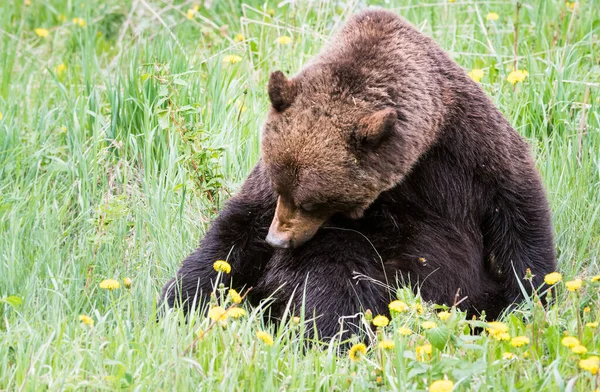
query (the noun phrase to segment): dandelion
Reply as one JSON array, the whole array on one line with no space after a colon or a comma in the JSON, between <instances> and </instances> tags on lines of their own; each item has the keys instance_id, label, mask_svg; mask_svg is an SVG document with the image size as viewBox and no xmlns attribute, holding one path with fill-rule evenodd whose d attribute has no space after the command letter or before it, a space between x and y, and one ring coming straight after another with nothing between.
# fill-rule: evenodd
<instances>
[{"instance_id":1,"label":"dandelion","mask_svg":"<svg viewBox=\"0 0 600 392\"><path fill-rule=\"evenodd\" d=\"M569 1L565 2L565 4L569 10L575 10L577 6L577 2L567 2Z\"/></svg>"},{"instance_id":2,"label":"dandelion","mask_svg":"<svg viewBox=\"0 0 600 392\"><path fill-rule=\"evenodd\" d=\"M217 322L218 321L222 323L226 320L228 316L227 312L223 307L219 306L215 306L210 309L208 313L209 318L215 322Z\"/></svg>"},{"instance_id":3,"label":"dandelion","mask_svg":"<svg viewBox=\"0 0 600 392\"><path fill-rule=\"evenodd\" d=\"M237 319L246 315L246 311L242 308L235 307L230 309L229 309L227 313L229 317L234 318L232 319Z\"/></svg>"},{"instance_id":4,"label":"dandelion","mask_svg":"<svg viewBox=\"0 0 600 392\"><path fill-rule=\"evenodd\" d=\"M378 343L378 347L382 349L393 349L395 346L395 344L393 340L385 339Z\"/></svg>"},{"instance_id":5,"label":"dandelion","mask_svg":"<svg viewBox=\"0 0 600 392\"><path fill-rule=\"evenodd\" d=\"M584 354L588 351L586 347L582 345L577 345L573 347L572 346L571 350L573 353L578 354Z\"/></svg>"},{"instance_id":6,"label":"dandelion","mask_svg":"<svg viewBox=\"0 0 600 392\"><path fill-rule=\"evenodd\" d=\"M439 312L437 315L442 321L446 321L451 317L451 313L446 311L441 311L443 312Z\"/></svg>"},{"instance_id":7,"label":"dandelion","mask_svg":"<svg viewBox=\"0 0 600 392\"><path fill-rule=\"evenodd\" d=\"M430 355L432 352L432 348L431 344L426 344L421 346L417 346L415 350L416 352L417 360L422 361L426 355Z\"/></svg>"},{"instance_id":8,"label":"dandelion","mask_svg":"<svg viewBox=\"0 0 600 392\"><path fill-rule=\"evenodd\" d=\"M386 316L380 315L376 315L378 316L374 317L372 322L373 324L374 325L378 327L384 327L388 325L389 324L389 320Z\"/></svg>"},{"instance_id":9,"label":"dandelion","mask_svg":"<svg viewBox=\"0 0 600 392\"><path fill-rule=\"evenodd\" d=\"M354 344L349 351L349 357L352 361L356 361L360 360L360 357L365 355L367 351L367 346L363 343L357 343L359 344Z\"/></svg>"},{"instance_id":10,"label":"dandelion","mask_svg":"<svg viewBox=\"0 0 600 392\"><path fill-rule=\"evenodd\" d=\"M566 336L568 337L564 337L561 341L561 344L569 348L572 348L576 346L580 345L580 343L578 339L574 337L570 336Z\"/></svg>"},{"instance_id":11,"label":"dandelion","mask_svg":"<svg viewBox=\"0 0 600 392\"><path fill-rule=\"evenodd\" d=\"M594 276L589 280L592 282L600 282L600 275L596 275ZM597 98L597 101L600 102L600 99Z\"/></svg>"},{"instance_id":12,"label":"dandelion","mask_svg":"<svg viewBox=\"0 0 600 392\"><path fill-rule=\"evenodd\" d=\"M61 63L54 68L54 72L59 76L63 74L67 67L66 66L64 63Z\"/></svg>"},{"instance_id":13,"label":"dandelion","mask_svg":"<svg viewBox=\"0 0 600 392\"><path fill-rule=\"evenodd\" d=\"M196 11L196 10L192 8L187 10L186 15L187 19L192 20L194 18Z\"/></svg>"},{"instance_id":14,"label":"dandelion","mask_svg":"<svg viewBox=\"0 0 600 392\"><path fill-rule=\"evenodd\" d=\"M422 314L424 312L424 308L423 307L420 303L416 303L411 306L411 310L413 310L417 312L417 314Z\"/></svg>"},{"instance_id":15,"label":"dandelion","mask_svg":"<svg viewBox=\"0 0 600 392\"><path fill-rule=\"evenodd\" d=\"M226 63L234 64L240 62L242 59L243 58L237 55L228 55L223 58L223 62Z\"/></svg>"},{"instance_id":16,"label":"dandelion","mask_svg":"<svg viewBox=\"0 0 600 392\"><path fill-rule=\"evenodd\" d=\"M448 380L437 380L432 383L429 387L429 392L449 392L453 390L454 384L452 381Z\"/></svg>"},{"instance_id":17,"label":"dandelion","mask_svg":"<svg viewBox=\"0 0 600 392\"><path fill-rule=\"evenodd\" d=\"M90 316L84 315L80 315L79 317L79 321L83 324L90 326L93 326L94 324L94 320Z\"/></svg>"},{"instance_id":18,"label":"dandelion","mask_svg":"<svg viewBox=\"0 0 600 392\"><path fill-rule=\"evenodd\" d=\"M292 318L292 322L297 325L300 324L301 319L299 318L301 317L295 316L293 317Z\"/></svg>"},{"instance_id":19,"label":"dandelion","mask_svg":"<svg viewBox=\"0 0 600 392\"><path fill-rule=\"evenodd\" d=\"M548 274L544 277L544 279L545 283L549 285L553 285L561 281L562 279L562 274L561 274L557 272L553 272Z\"/></svg>"},{"instance_id":20,"label":"dandelion","mask_svg":"<svg viewBox=\"0 0 600 392\"><path fill-rule=\"evenodd\" d=\"M234 289L230 289L229 291L229 295L233 302L238 304L242 302L242 298L239 293L235 290Z\"/></svg>"},{"instance_id":21,"label":"dandelion","mask_svg":"<svg viewBox=\"0 0 600 392\"><path fill-rule=\"evenodd\" d=\"M72 21L74 25L78 25L80 27L85 27L86 23L86 21L82 18L73 18Z\"/></svg>"},{"instance_id":22,"label":"dandelion","mask_svg":"<svg viewBox=\"0 0 600 392\"><path fill-rule=\"evenodd\" d=\"M195 10L196 12L199 11L200 7L200 5L196 3L193 5L194 12Z\"/></svg>"},{"instance_id":23,"label":"dandelion","mask_svg":"<svg viewBox=\"0 0 600 392\"><path fill-rule=\"evenodd\" d=\"M288 36L281 36L276 39L276 43L277 43L281 45L287 45L291 43L292 43L292 38Z\"/></svg>"},{"instance_id":24,"label":"dandelion","mask_svg":"<svg viewBox=\"0 0 600 392\"><path fill-rule=\"evenodd\" d=\"M510 344L514 347L521 347L526 345L530 343L530 339L528 337L524 336L519 336L512 338Z\"/></svg>"},{"instance_id":25,"label":"dandelion","mask_svg":"<svg viewBox=\"0 0 600 392\"><path fill-rule=\"evenodd\" d=\"M267 332L260 330L256 332L256 337L264 343L269 346L272 346L274 343L273 337Z\"/></svg>"},{"instance_id":26,"label":"dandelion","mask_svg":"<svg viewBox=\"0 0 600 392\"><path fill-rule=\"evenodd\" d=\"M598 322L589 322L585 324L586 327L591 328L597 328L598 326Z\"/></svg>"},{"instance_id":27,"label":"dandelion","mask_svg":"<svg viewBox=\"0 0 600 392\"><path fill-rule=\"evenodd\" d=\"M402 336L408 336L412 334L413 332L410 328L404 327L400 327L398 330L398 334Z\"/></svg>"},{"instance_id":28,"label":"dandelion","mask_svg":"<svg viewBox=\"0 0 600 392\"><path fill-rule=\"evenodd\" d=\"M102 289L113 290L118 289L120 288L120 284L117 280L111 279L107 279L100 282L99 287Z\"/></svg>"},{"instance_id":29,"label":"dandelion","mask_svg":"<svg viewBox=\"0 0 600 392\"><path fill-rule=\"evenodd\" d=\"M511 84L515 85L517 83L522 82L527 78L528 74L528 72L524 70L515 70L511 72L508 74L507 79Z\"/></svg>"},{"instance_id":30,"label":"dandelion","mask_svg":"<svg viewBox=\"0 0 600 392\"><path fill-rule=\"evenodd\" d=\"M574 279L576 280L569 281L565 283L565 286L568 290L573 292L578 290L581 288L583 283L581 279Z\"/></svg>"},{"instance_id":31,"label":"dandelion","mask_svg":"<svg viewBox=\"0 0 600 392\"><path fill-rule=\"evenodd\" d=\"M588 307L586 306L583 310L584 313L589 313L591 311L590 307Z\"/></svg>"},{"instance_id":32,"label":"dandelion","mask_svg":"<svg viewBox=\"0 0 600 392\"><path fill-rule=\"evenodd\" d=\"M126 277L123 281L124 286L126 289L130 289L132 285L132 280L130 278Z\"/></svg>"},{"instance_id":33,"label":"dandelion","mask_svg":"<svg viewBox=\"0 0 600 392\"><path fill-rule=\"evenodd\" d=\"M1 111L0 113L0 120L4 119L3 118L3 115Z\"/></svg>"},{"instance_id":34,"label":"dandelion","mask_svg":"<svg viewBox=\"0 0 600 392\"><path fill-rule=\"evenodd\" d=\"M486 329L490 335L508 332L508 326L505 324L501 322L489 322L488 325L490 326L486 328Z\"/></svg>"},{"instance_id":35,"label":"dandelion","mask_svg":"<svg viewBox=\"0 0 600 392\"><path fill-rule=\"evenodd\" d=\"M275 11L274 9L270 9L266 12L271 16L274 16L275 15Z\"/></svg>"},{"instance_id":36,"label":"dandelion","mask_svg":"<svg viewBox=\"0 0 600 392\"><path fill-rule=\"evenodd\" d=\"M478 83L480 82L484 75L484 71L480 69L472 69L469 73L468 71L468 76L473 80Z\"/></svg>"},{"instance_id":37,"label":"dandelion","mask_svg":"<svg viewBox=\"0 0 600 392\"><path fill-rule=\"evenodd\" d=\"M434 322L430 321L426 321L421 324L421 325L423 329L428 330L436 327L438 325Z\"/></svg>"},{"instance_id":38,"label":"dandelion","mask_svg":"<svg viewBox=\"0 0 600 392\"><path fill-rule=\"evenodd\" d=\"M409 309L407 304L405 302L398 300L393 300L388 306L388 307L390 311L399 313L407 311Z\"/></svg>"},{"instance_id":39,"label":"dandelion","mask_svg":"<svg viewBox=\"0 0 600 392\"><path fill-rule=\"evenodd\" d=\"M506 352L502 354L502 358L505 360L510 360L515 358L516 357L515 354L514 354L510 352Z\"/></svg>"},{"instance_id":40,"label":"dandelion","mask_svg":"<svg viewBox=\"0 0 600 392\"><path fill-rule=\"evenodd\" d=\"M223 260L218 260L213 264L213 268L218 272L223 272L227 274L231 273L231 266L227 261Z\"/></svg>"},{"instance_id":41,"label":"dandelion","mask_svg":"<svg viewBox=\"0 0 600 392\"><path fill-rule=\"evenodd\" d=\"M596 356L592 356L587 359L581 360L579 362L579 367L584 370L588 371L594 375L596 374L600 366L600 358Z\"/></svg>"},{"instance_id":42,"label":"dandelion","mask_svg":"<svg viewBox=\"0 0 600 392\"><path fill-rule=\"evenodd\" d=\"M48 36L49 35L49 31L47 29L43 28L37 28L34 30L36 34L40 37L44 38Z\"/></svg>"},{"instance_id":43,"label":"dandelion","mask_svg":"<svg viewBox=\"0 0 600 392\"><path fill-rule=\"evenodd\" d=\"M499 19L499 15L498 14L494 12L491 12L486 15L486 20L491 21L495 21Z\"/></svg>"},{"instance_id":44,"label":"dandelion","mask_svg":"<svg viewBox=\"0 0 600 392\"><path fill-rule=\"evenodd\" d=\"M239 33L234 36L234 42L240 42L244 40L244 36L240 33Z\"/></svg>"}]
</instances>

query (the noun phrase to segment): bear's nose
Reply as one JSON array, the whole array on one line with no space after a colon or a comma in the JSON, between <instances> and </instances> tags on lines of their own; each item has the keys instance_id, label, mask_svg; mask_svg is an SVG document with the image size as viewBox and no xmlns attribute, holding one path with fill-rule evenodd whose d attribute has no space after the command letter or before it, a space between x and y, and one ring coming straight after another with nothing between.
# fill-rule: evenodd
<instances>
[{"instance_id":1,"label":"bear's nose","mask_svg":"<svg viewBox=\"0 0 600 392\"><path fill-rule=\"evenodd\" d=\"M292 248L292 240L290 235L286 233L275 233L270 230L266 238L266 242L272 246L276 248L281 248L285 249Z\"/></svg>"}]
</instances>

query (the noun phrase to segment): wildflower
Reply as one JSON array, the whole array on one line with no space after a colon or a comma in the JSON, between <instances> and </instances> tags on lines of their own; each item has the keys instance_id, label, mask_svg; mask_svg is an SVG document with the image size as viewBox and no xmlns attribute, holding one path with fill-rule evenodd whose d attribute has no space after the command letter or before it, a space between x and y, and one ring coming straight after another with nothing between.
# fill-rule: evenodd
<instances>
[{"instance_id":1,"label":"wildflower","mask_svg":"<svg viewBox=\"0 0 600 392\"><path fill-rule=\"evenodd\" d=\"M196 12L199 11L200 7L200 5L196 3L193 5L194 12L195 10Z\"/></svg>"},{"instance_id":2,"label":"wildflower","mask_svg":"<svg viewBox=\"0 0 600 392\"><path fill-rule=\"evenodd\" d=\"M130 278L126 277L123 281L124 286L126 289L130 289L132 285L132 280Z\"/></svg>"},{"instance_id":3,"label":"wildflower","mask_svg":"<svg viewBox=\"0 0 600 392\"><path fill-rule=\"evenodd\" d=\"M54 72L58 75L60 76L66 69L67 68L65 64L63 63L61 63L54 68Z\"/></svg>"},{"instance_id":4,"label":"wildflower","mask_svg":"<svg viewBox=\"0 0 600 392\"><path fill-rule=\"evenodd\" d=\"M298 324L299 324L301 320L300 317L296 316L295 316L293 317L292 318L292 322L297 325Z\"/></svg>"},{"instance_id":5,"label":"wildflower","mask_svg":"<svg viewBox=\"0 0 600 392\"><path fill-rule=\"evenodd\" d=\"M528 72L524 70L515 70L511 72L508 74L507 79L511 84L515 85L517 83L522 82L527 78L528 74Z\"/></svg>"},{"instance_id":6,"label":"wildflower","mask_svg":"<svg viewBox=\"0 0 600 392\"><path fill-rule=\"evenodd\" d=\"M448 0L449 3L451 3L455 2L455 0Z\"/></svg>"},{"instance_id":7,"label":"wildflower","mask_svg":"<svg viewBox=\"0 0 600 392\"><path fill-rule=\"evenodd\" d=\"M528 353L530 352L525 351L522 356L524 357L522 358L528 358L530 354Z\"/></svg>"},{"instance_id":8,"label":"wildflower","mask_svg":"<svg viewBox=\"0 0 600 392\"><path fill-rule=\"evenodd\" d=\"M270 9L266 12L271 16L274 16L275 15L275 11L274 9Z\"/></svg>"},{"instance_id":9,"label":"wildflower","mask_svg":"<svg viewBox=\"0 0 600 392\"><path fill-rule=\"evenodd\" d=\"M398 334L402 336L408 336L412 334L413 332L410 328L404 327L400 327L398 330Z\"/></svg>"},{"instance_id":10,"label":"wildflower","mask_svg":"<svg viewBox=\"0 0 600 392\"><path fill-rule=\"evenodd\" d=\"M276 42L281 45L287 45L291 43L292 42L292 38L288 36L281 36L276 39Z\"/></svg>"},{"instance_id":11,"label":"wildflower","mask_svg":"<svg viewBox=\"0 0 600 392\"><path fill-rule=\"evenodd\" d=\"M578 339L574 337L570 336L566 336L568 337L564 337L561 341L561 344L569 348L572 348L576 346L580 345L580 343Z\"/></svg>"},{"instance_id":12,"label":"wildflower","mask_svg":"<svg viewBox=\"0 0 600 392\"><path fill-rule=\"evenodd\" d=\"M392 349L396 346L395 345L394 341L388 339L384 339L378 343L378 347L382 349Z\"/></svg>"},{"instance_id":13,"label":"wildflower","mask_svg":"<svg viewBox=\"0 0 600 392\"><path fill-rule=\"evenodd\" d=\"M234 42L240 42L244 40L244 36L240 33L239 33L234 36Z\"/></svg>"},{"instance_id":14,"label":"wildflower","mask_svg":"<svg viewBox=\"0 0 600 392\"><path fill-rule=\"evenodd\" d=\"M596 275L594 276L589 280L592 282L600 282L600 275ZM600 101L597 97L597 101L600 102Z\"/></svg>"},{"instance_id":15,"label":"wildflower","mask_svg":"<svg viewBox=\"0 0 600 392\"><path fill-rule=\"evenodd\" d=\"M411 306L411 309L417 312L417 314L422 314L424 310L423 306L420 303L416 303Z\"/></svg>"},{"instance_id":16,"label":"wildflower","mask_svg":"<svg viewBox=\"0 0 600 392\"><path fill-rule=\"evenodd\" d=\"M229 291L229 295L233 302L238 304L242 302L242 298L238 292L234 289L230 289Z\"/></svg>"},{"instance_id":17,"label":"wildflower","mask_svg":"<svg viewBox=\"0 0 600 392\"><path fill-rule=\"evenodd\" d=\"M36 34L40 37L44 38L48 36L49 35L49 31L47 29L43 28L37 28L34 30Z\"/></svg>"},{"instance_id":18,"label":"wildflower","mask_svg":"<svg viewBox=\"0 0 600 392\"><path fill-rule=\"evenodd\" d=\"M596 356L592 356L587 359L581 360L579 362L579 367L584 370L588 371L594 375L596 374L600 366L600 358Z\"/></svg>"},{"instance_id":19,"label":"wildflower","mask_svg":"<svg viewBox=\"0 0 600 392\"><path fill-rule=\"evenodd\" d=\"M499 15L498 14L494 12L491 12L486 15L486 20L491 21L495 21L499 19Z\"/></svg>"},{"instance_id":20,"label":"wildflower","mask_svg":"<svg viewBox=\"0 0 600 392\"><path fill-rule=\"evenodd\" d=\"M441 311L443 312L439 312L437 315L442 321L446 321L451 317L451 313L446 311Z\"/></svg>"},{"instance_id":21,"label":"wildflower","mask_svg":"<svg viewBox=\"0 0 600 392\"><path fill-rule=\"evenodd\" d=\"M213 268L218 272L223 272L229 274L231 271L231 266L227 261L223 260L218 260L213 264Z\"/></svg>"},{"instance_id":22,"label":"wildflower","mask_svg":"<svg viewBox=\"0 0 600 392\"><path fill-rule=\"evenodd\" d=\"M0 113L0 120L4 119L3 118L3 115L1 111Z\"/></svg>"},{"instance_id":23,"label":"wildflower","mask_svg":"<svg viewBox=\"0 0 600 392\"><path fill-rule=\"evenodd\" d=\"M430 321L426 321L421 324L422 328L428 330L436 327L437 326L435 322Z\"/></svg>"},{"instance_id":24,"label":"wildflower","mask_svg":"<svg viewBox=\"0 0 600 392\"><path fill-rule=\"evenodd\" d=\"M573 353L578 354L584 354L588 351L586 347L582 345L577 345L573 347L572 346L571 350Z\"/></svg>"},{"instance_id":25,"label":"wildflower","mask_svg":"<svg viewBox=\"0 0 600 392\"><path fill-rule=\"evenodd\" d=\"M492 335L494 339L498 340L499 341L507 341L511 339L510 334L505 332L504 333L500 333L498 334Z\"/></svg>"},{"instance_id":26,"label":"wildflower","mask_svg":"<svg viewBox=\"0 0 600 392\"><path fill-rule=\"evenodd\" d=\"M432 348L431 344L424 344L426 345L418 346L416 348L416 355L418 360L420 360L424 359L425 355L430 355L432 352Z\"/></svg>"},{"instance_id":27,"label":"wildflower","mask_svg":"<svg viewBox=\"0 0 600 392\"><path fill-rule=\"evenodd\" d=\"M389 320L386 316L380 315L378 315L373 319L372 324L378 327L384 327L388 325L389 324Z\"/></svg>"},{"instance_id":28,"label":"wildflower","mask_svg":"<svg viewBox=\"0 0 600 392\"><path fill-rule=\"evenodd\" d=\"M553 285L561 281L562 279L562 274L561 274L557 272L553 272L548 274L544 277L544 279L545 283L549 285Z\"/></svg>"},{"instance_id":29,"label":"wildflower","mask_svg":"<svg viewBox=\"0 0 600 392\"><path fill-rule=\"evenodd\" d=\"M196 331L196 335L199 340L202 340L204 338L205 332L203 329L199 329Z\"/></svg>"},{"instance_id":30,"label":"wildflower","mask_svg":"<svg viewBox=\"0 0 600 392\"><path fill-rule=\"evenodd\" d=\"M489 322L488 325L490 326L486 328L486 329L490 335L491 335L508 332L508 326L505 324L501 322Z\"/></svg>"},{"instance_id":31,"label":"wildflower","mask_svg":"<svg viewBox=\"0 0 600 392\"><path fill-rule=\"evenodd\" d=\"M235 307L230 309L229 309L227 313L231 318L236 319L242 317L246 315L246 311L242 308Z\"/></svg>"},{"instance_id":32,"label":"wildflower","mask_svg":"<svg viewBox=\"0 0 600 392\"><path fill-rule=\"evenodd\" d=\"M449 392L453 389L454 385L453 381L447 380L437 380L432 383L429 387L429 392Z\"/></svg>"},{"instance_id":33,"label":"wildflower","mask_svg":"<svg viewBox=\"0 0 600 392\"><path fill-rule=\"evenodd\" d=\"M516 357L515 354L514 354L510 352L506 352L502 354L502 358L505 360L510 360L515 358Z\"/></svg>"},{"instance_id":34,"label":"wildflower","mask_svg":"<svg viewBox=\"0 0 600 392\"><path fill-rule=\"evenodd\" d=\"M82 18L73 18L72 21L74 25L78 25L80 27L85 27L86 23L84 19Z\"/></svg>"},{"instance_id":35,"label":"wildflower","mask_svg":"<svg viewBox=\"0 0 600 392\"><path fill-rule=\"evenodd\" d=\"M215 322L220 321L220 322L224 322L227 318L228 316L227 312L223 307L219 306L215 306L210 309L208 313L209 318Z\"/></svg>"},{"instance_id":36,"label":"wildflower","mask_svg":"<svg viewBox=\"0 0 600 392\"><path fill-rule=\"evenodd\" d=\"M591 311L590 307L588 307L586 306L583 310L584 313L589 313Z\"/></svg>"},{"instance_id":37,"label":"wildflower","mask_svg":"<svg viewBox=\"0 0 600 392\"><path fill-rule=\"evenodd\" d=\"M223 62L226 63L234 64L240 62L242 59L243 58L237 55L228 55L223 58Z\"/></svg>"},{"instance_id":38,"label":"wildflower","mask_svg":"<svg viewBox=\"0 0 600 392\"><path fill-rule=\"evenodd\" d=\"M390 311L391 311L399 313L407 311L409 309L406 303L402 301L398 300L393 300L388 306Z\"/></svg>"},{"instance_id":39,"label":"wildflower","mask_svg":"<svg viewBox=\"0 0 600 392\"><path fill-rule=\"evenodd\" d=\"M99 287L103 289L111 290L118 289L120 288L120 284L117 280L111 279L107 279L100 282Z\"/></svg>"},{"instance_id":40,"label":"wildflower","mask_svg":"<svg viewBox=\"0 0 600 392\"><path fill-rule=\"evenodd\" d=\"M589 322L585 324L586 327L591 328L597 328L598 326L598 322Z\"/></svg>"},{"instance_id":41,"label":"wildflower","mask_svg":"<svg viewBox=\"0 0 600 392\"><path fill-rule=\"evenodd\" d=\"M187 19L191 20L193 19L196 12L196 10L192 8L187 10L186 15Z\"/></svg>"},{"instance_id":42,"label":"wildflower","mask_svg":"<svg viewBox=\"0 0 600 392\"><path fill-rule=\"evenodd\" d=\"M565 283L566 288L570 291L574 291L572 292L579 290L582 286L583 283L581 279L574 279L576 280L569 281Z\"/></svg>"},{"instance_id":43,"label":"wildflower","mask_svg":"<svg viewBox=\"0 0 600 392\"><path fill-rule=\"evenodd\" d=\"M577 2L570 2L566 1L565 4L569 10L575 10L577 6Z\"/></svg>"},{"instance_id":44,"label":"wildflower","mask_svg":"<svg viewBox=\"0 0 600 392\"><path fill-rule=\"evenodd\" d=\"M469 72L468 71L468 76L476 82L479 83L483 77L484 75L484 71L480 69L474 69Z\"/></svg>"},{"instance_id":45,"label":"wildflower","mask_svg":"<svg viewBox=\"0 0 600 392\"><path fill-rule=\"evenodd\" d=\"M530 339L528 337L524 336L518 336L513 338L512 337L510 344L514 347L521 347L530 343Z\"/></svg>"},{"instance_id":46,"label":"wildflower","mask_svg":"<svg viewBox=\"0 0 600 392\"><path fill-rule=\"evenodd\" d=\"M360 343L358 344L354 344L349 351L349 357L352 361L356 361L360 360L360 357L366 354L367 349L365 344L364 343Z\"/></svg>"},{"instance_id":47,"label":"wildflower","mask_svg":"<svg viewBox=\"0 0 600 392\"><path fill-rule=\"evenodd\" d=\"M260 330L256 332L256 337L269 346L272 346L274 343L273 337L267 332Z\"/></svg>"},{"instance_id":48,"label":"wildflower","mask_svg":"<svg viewBox=\"0 0 600 392\"><path fill-rule=\"evenodd\" d=\"M89 326L93 326L94 324L94 320L90 317L86 315L80 315L79 317L79 321L84 324Z\"/></svg>"}]
</instances>

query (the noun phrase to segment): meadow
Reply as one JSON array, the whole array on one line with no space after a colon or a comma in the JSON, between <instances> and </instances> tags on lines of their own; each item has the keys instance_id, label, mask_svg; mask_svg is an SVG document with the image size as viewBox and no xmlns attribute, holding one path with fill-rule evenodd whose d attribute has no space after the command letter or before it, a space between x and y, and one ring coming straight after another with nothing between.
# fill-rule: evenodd
<instances>
[{"instance_id":1,"label":"meadow","mask_svg":"<svg viewBox=\"0 0 600 392\"><path fill-rule=\"evenodd\" d=\"M600 389L600 274L600 0L476 1L472 0L334 1L140 0L7 0L0 2L0 391L77 390L353 390L592 391ZM552 206L560 276L550 276L542 291L551 290L554 302L545 309L534 295L495 325L468 319L459 311L426 303L412 293L399 287L390 320L365 315L361 322L378 324L369 346L354 338L348 353L336 341L307 347L302 334L311 318L286 318L277 330L262 320L269 303L253 309L223 287L215 292L225 303L208 317L197 315L185 323L181 312L171 312L157 322L157 301L163 284L174 275L182 259L195 247L213 218L258 160L261 125L269 106L265 88L269 72L279 69L290 75L297 71L354 11L373 5L395 10L433 38L478 82L517 130L530 142Z\"/></svg>"}]
</instances>

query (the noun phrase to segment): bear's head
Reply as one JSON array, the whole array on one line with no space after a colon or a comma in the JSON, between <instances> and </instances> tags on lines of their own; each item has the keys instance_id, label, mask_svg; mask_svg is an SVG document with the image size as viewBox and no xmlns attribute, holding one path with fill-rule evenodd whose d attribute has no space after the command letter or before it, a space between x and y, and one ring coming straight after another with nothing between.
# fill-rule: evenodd
<instances>
[{"instance_id":1,"label":"bear's head","mask_svg":"<svg viewBox=\"0 0 600 392\"><path fill-rule=\"evenodd\" d=\"M343 88L333 88L332 77L321 66L317 73L306 77L306 73L288 80L280 70L272 73L269 81L268 92L272 107L263 129L262 140L262 160L274 189L278 196L275 214L266 241L277 248L293 248L301 245L313 237L322 224L335 214L342 214L355 219L360 218L369 205L373 203L381 193L397 184L405 173L406 157L398 153L405 143L401 134L397 130L402 118L401 114L391 105L373 100L363 94L352 93L352 80L345 82Z\"/></svg>"}]
</instances>

